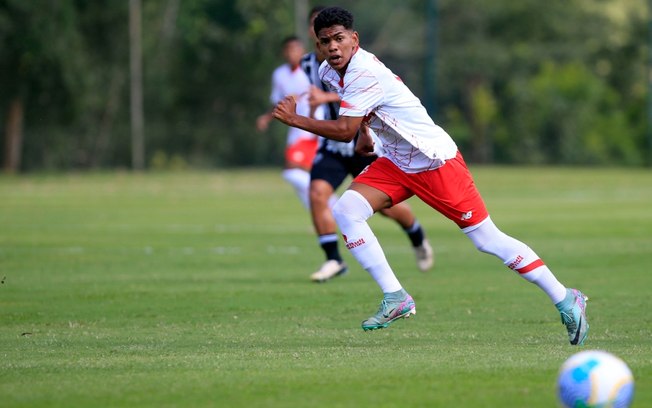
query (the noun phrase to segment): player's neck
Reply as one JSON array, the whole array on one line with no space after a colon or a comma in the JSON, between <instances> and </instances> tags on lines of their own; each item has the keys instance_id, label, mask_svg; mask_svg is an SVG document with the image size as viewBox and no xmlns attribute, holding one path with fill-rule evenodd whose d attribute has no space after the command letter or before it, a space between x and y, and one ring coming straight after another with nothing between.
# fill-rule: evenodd
<instances>
[{"instance_id":1,"label":"player's neck","mask_svg":"<svg viewBox=\"0 0 652 408\"><path fill-rule=\"evenodd\" d=\"M354 49L352 54L351 57L346 65L340 70L336 70L338 73L341 79L343 79L348 68L352 60L355 56L358 50L361 49L357 45Z\"/></svg>"}]
</instances>

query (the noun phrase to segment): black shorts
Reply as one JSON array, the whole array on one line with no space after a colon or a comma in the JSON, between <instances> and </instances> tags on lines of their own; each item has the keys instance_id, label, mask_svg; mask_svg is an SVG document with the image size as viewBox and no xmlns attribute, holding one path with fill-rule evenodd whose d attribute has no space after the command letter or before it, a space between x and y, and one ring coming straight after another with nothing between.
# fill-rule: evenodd
<instances>
[{"instance_id":1,"label":"black shorts","mask_svg":"<svg viewBox=\"0 0 652 408\"><path fill-rule=\"evenodd\" d=\"M377 156L368 157L358 156L360 155L346 156L322 148L318 151L313 163L311 171L311 180L319 179L327 181L335 190L341 185L348 175L355 177L367 166L377 159Z\"/></svg>"}]
</instances>

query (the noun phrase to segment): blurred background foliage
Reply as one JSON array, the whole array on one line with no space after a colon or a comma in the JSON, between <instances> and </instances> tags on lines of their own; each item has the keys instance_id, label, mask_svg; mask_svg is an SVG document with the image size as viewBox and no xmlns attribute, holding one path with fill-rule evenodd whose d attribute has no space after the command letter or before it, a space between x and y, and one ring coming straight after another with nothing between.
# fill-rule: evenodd
<instances>
[{"instance_id":1,"label":"blurred background foliage","mask_svg":"<svg viewBox=\"0 0 652 408\"><path fill-rule=\"evenodd\" d=\"M645 0L590 0L560 1L462 0L350 1L336 3L353 11L363 47L376 54L424 100L433 118L451 133L470 162L481 163L586 164L642 166L650 155L647 133L648 47L649 10ZM282 62L279 51L282 38L296 32L295 10L327 3L303 0L142 0L143 77L146 166L153 169L282 165L286 129L276 122L266 134L255 132L255 117L269 109L271 71ZM4 138L0 148L7 172L131 167L129 39L129 1L77 0L42 1L0 0L0 131ZM13 170L6 162L11 149L15 149L17 135L20 160Z\"/></svg>"}]
</instances>

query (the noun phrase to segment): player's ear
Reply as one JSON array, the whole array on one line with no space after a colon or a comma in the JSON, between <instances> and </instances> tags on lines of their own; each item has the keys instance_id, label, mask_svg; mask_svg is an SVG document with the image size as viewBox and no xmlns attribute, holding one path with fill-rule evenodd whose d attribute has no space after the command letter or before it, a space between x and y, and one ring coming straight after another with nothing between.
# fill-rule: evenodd
<instances>
[{"instance_id":1,"label":"player's ear","mask_svg":"<svg viewBox=\"0 0 652 408\"><path fill-rule=\"evenodd\" d=\"M355 46L358 46L359 44L359 35L357 31L353 31L352 38Z\"/></svg>"}]
</instances>

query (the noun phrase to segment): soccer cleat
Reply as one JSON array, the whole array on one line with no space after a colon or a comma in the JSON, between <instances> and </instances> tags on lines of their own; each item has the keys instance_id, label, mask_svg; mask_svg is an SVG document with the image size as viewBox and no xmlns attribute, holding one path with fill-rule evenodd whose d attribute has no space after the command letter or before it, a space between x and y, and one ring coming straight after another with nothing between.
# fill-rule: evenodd
<instances>
[{"instance_id":1,"label":"soccer cleat","mask_svg":"<svg viewBox=\"0 0 652 408\"><path fill-rule=\"evenodd\" d=\"M345 274L348 270L348 266L344 262L340 262L336 260L328 260L321 266L319 270L313 273L310 277L312 281L317 282L325 282L337 276Z\"/></svg>"},{"instance_id":2,"label":"soccer cleat","mask_svg":"<svg viewBox=\"0 0 652 408\"><path fill-rule=\"evenodd\" d=\"M361 323L364 331L379 329L388 327L392 321L402 318L408 318L412 315L416 314L416 309L414 299L402 289L400 291L385 295L380 305L380 307L377 313Z\"/></svg>"},{"instance_id":3,"label":"soccer cleat","mask_svg":"<svg viewBox=\"0 0 652 408\"><path fill-rule=\"evenodd\" d=\"M567 295L565 299L556 305L560 313L562 322L567 328L569 339L571 345L582 345L588 336L589 326L586 316L586 303L589 298L577 289L567 289Z\"/></svg>"},{"instance_id":4,"label":"soccer cleat","mask_svg":"<svg viewBox=\"0 0 652 408\"><path fill-rule=\"evenodd\" d=\"M432 268L434 261L434 255L433 250L429 243L428 239L424 239L421 246L414 247L415 255L418 267L422 272L425 272Z\"/></svg>"}]
</instances>

